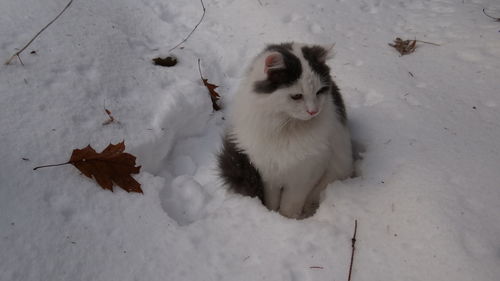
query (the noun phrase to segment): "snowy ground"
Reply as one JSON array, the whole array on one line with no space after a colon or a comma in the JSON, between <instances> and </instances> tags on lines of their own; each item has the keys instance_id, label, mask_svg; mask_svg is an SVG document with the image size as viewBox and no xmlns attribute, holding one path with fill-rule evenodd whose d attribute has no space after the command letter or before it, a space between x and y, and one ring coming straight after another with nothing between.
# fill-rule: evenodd
<instances>
[{"instance_id":1,"label":"snowy ground","mask_svg":"<svg viewBox=\"0 0 500 281\"><path fill-rule=\"evenodd\" d=\"M500 281L500 24L482 14L483 7L500 18L500 3L496 0L385 0L318 1L280 0L205 0L206 18L187 42L173 52L181 62L171 69L152 65L150 59L167 53L189 33L202 14L200 1L134 0L75 0L71 7L21 55L24 63L0 67L0 280L296 280L347 280L354 220L359 220L357 249L352 280L411 280ZM336 57L329 62L345 98L354 138L366 151L359 167L362 176L329 185L317 215L302 221L289 220L267 210L256 200L227 193L215 176L214 155L219 147L225 111L213 113L208 96L199 79L196 59L201 58L204 75L218 86L224 102L230 99L247 61L269 42L294 41L336 44ZM34 166L68 161L72 150L90 144L98 150L122 140L144 168L136 178L142 185L144 195L105 191L70 166L33 171ZM7 59L65 6L66 0L0 1L0 59ZM424 40L442 45L419 44L415 53L401 58L388 44L396 37ZM106 107L119 122L104 126Z\"/></svg>"}]
</instances>

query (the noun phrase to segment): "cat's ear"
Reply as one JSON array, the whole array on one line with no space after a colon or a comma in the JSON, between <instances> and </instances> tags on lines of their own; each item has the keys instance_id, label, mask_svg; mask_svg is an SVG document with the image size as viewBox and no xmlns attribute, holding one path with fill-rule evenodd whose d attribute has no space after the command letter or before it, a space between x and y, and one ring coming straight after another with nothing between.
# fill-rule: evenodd
<instances>
[{"instance_id":1,"label":"cat's ear","mask_svg":"<svg viewBox=\"0 0 500 281\"><path fill-rule=\"evenodd\" d=\"M279 70L287 68L285 66L284 59L282 54L278 52L276 52L269 54L265 59L265 63L264 72L267 74L275 70Z\"/></svg>"},{"instance_id":2,"label":"cat's ear","mask_svg":"<svg viewBox=\"0 0 500 281\"><path fill-rule=\"evenodd\" d=\"M329 60L333 58L335 54L334 50L333 50L335 46L335 43L333 43L331 44L323 45L323 49L324 48L326 52L324 56L324 61L325 61Z\"/></svg>"},{"instance_id":3,"label":"cat's ear","mask_svg":"<svg viewBox=\"0 0 500 281\"><path fill-rule=\"evenodd\" d=\"M333 58L334 54L333 47L334 49L335 43L331 43L333 44L327 44L319 46L318 47L322 50L318 51L317 56L318 61L323 62L323 63Z\"/></svg>"}]
</instances>

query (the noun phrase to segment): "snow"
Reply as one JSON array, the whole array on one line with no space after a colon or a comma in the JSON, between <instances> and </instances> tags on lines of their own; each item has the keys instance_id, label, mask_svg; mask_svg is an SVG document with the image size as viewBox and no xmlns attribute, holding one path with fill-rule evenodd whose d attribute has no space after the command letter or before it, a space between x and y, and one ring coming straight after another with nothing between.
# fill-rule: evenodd
<instances>
[{"instance_id":1,"label":"snow","mask_svg":"<svg viewBox=\"0 0 500 281\"><path fill-rule=\"evenodd\" d=\"M0 68L0 280L347 280L354 220L358 220L356 251L352 280L470 280L495 281L500 279L500 116L499 83L500 71L500 24L482 14L483 7L500 18L500 4L493 0L404 0L400 1L366 0L337 1L261 0L257 1L205 0L206 16L194 34L181 47L173 51L180 63L173 68L164 68L151 64L152 57L164 56L191 31L203 13L200 1L123 0L77 1L21 55L24 66L17 60ZM225 122L225 111L213 113L208 95L200 80L196 61L200 57L203 75L218 86L224 103L231 99L246 63L268 43L292 40L322 44L335 43L336 56L329 63L346 102L353 136L364 158L358 163L359 177L329 185L316 215L303 221L289 220L264 208L257 200L228 193L216 176L215 157ZM135 178L141 183L145 195L104 191L70 165L33 171L34 166L68 161L72 150L91 144L97 151L123 140L143 168ZM0 58L6 60L66 6L66 0L35 1L0 1ZM433 42L441 46L419 43L415 53L401 57L387 44L397 37ZM107 108L118 122L105 125Z\"/></svg>"}]
</instances>

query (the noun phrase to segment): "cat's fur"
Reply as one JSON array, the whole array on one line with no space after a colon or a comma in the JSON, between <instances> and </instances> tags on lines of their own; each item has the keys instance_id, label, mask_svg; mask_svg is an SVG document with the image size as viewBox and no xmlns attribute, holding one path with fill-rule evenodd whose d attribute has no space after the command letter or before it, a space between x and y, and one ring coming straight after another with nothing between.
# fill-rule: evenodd
<instances>
[{"instance_id":1,"label":"cat's fur","mask_svg":"<svg viewBox=\"0 0 500 281\"><path fill-rule=\"evenodd\" d=\"M220 174L225 183L236 192L246 195L259 197L268 208L291 218L300 218L312 215L318 206L321 192L332 181L349 177L353 171L353 163L349 130L346 126L346 115L343 101L338 89L330 75L330 70L325 62L329 57L331 48L294 43L285 43L278 45L270 45L254 59L234 98L229 115L229 125L224 138L222 150L218 157Z\"/></svg>"}]
</instances>

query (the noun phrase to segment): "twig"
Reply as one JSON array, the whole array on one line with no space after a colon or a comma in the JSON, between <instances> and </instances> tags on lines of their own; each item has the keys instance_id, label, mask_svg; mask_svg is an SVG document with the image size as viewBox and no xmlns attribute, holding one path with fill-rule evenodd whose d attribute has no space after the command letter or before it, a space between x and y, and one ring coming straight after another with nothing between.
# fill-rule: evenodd
<instances>
[{"instance_id":1,"label":"twig","mask_svg":"<svg viewBox=\"0 0 500 281\"><path fill-rule=\"evenodd\" d=\"M500 22L500 18L497 18L489 15L484 11L487 9L483 8L483 10L482 10L485 15L490 18L495 20L496 22Z\"/></svg>"},{"instance_id":2,"label":"twig","mask_svg":"<svg viewBox=\"0 0 500 281\"><path fill-rule=\"evenodd\" d=\"M24 67L24 64L20 56L18 55L20 54L16 54L16 55L18 58L22 66L23 65Z\"/></svg>"},{"instance_id":3,"label":"twig","mask_svg":"<svg viewBox=\"0 0 500 281\"><path fill-rule=\"evenodd\" d=\"M175 49L188 40L188 39L194 32L199 25L200 25L204 18L206 11L203 1L204 0L199 0L201 1L202 9L203 7L203 12L202 16L199 21L195 26L192 31L188 34L186 38L185 38L179 43L168 51L169 52L173 51Z\"/></svg>"},{"instance_id":4,"label":"twig","mask_svg":"<svg viewBox=\"0 0 500 281\"><path fill-rule=\"evenodd\" d=\"M355 220L355 227L353 237L351 241L352 241L352 252L351 257L349 270L348 281L351 281L351 277L353 265L355 249L356 238L357 230L357 220Z\"/></svg>"},{"instance_id":5,"label":"twig","mask_svg":"<svg viewBox=\"0 0 500 281\"><path fill-rule=\"evenodd\" d=\"M74 163L74 162L69 161L69 162L57 164L49 165L40 166L33 168L33 170L37 170L41 168L53 167L66 165Z\"/></svg>"},{"instance_id":6,"label":"twig","mask_svg":"<svg viewBox=\"0 0 500 281\"><path fill-rule=\"evenodd\" d=\"M38 36L54 22L68 9L71 4L72 4L73 0L70 0L69 2L63 10L51 21L36 34L26 45L8 59L5 63L5 65L9 65L12 60L16 57L18 57L22 65L23 64L24 65L21 60L19 55L35 40Z\"/></svg>"},{"instance_id":7,"label":"twig","mask_svg":"<svg viewBox=\"0 0 500 281\"><path fill-rule=\"evenodd\" d=\"M201 61L198 57L197 63L198 61L198 68L201 80L202 79L203 81L204 78L201 71L200 61L201 63Z\"/></svg>"},{"instance_id":8,"label":"twig","mask_svg":"<svg viewBox=\"0 0 500 281\"><path fill-rule=\"evenodd\" d=\"M414 41L419 42L433 45L437 46L441 46L441 45L434 43L420 40L416 40Z\"/></svg>"}]
</instances>

